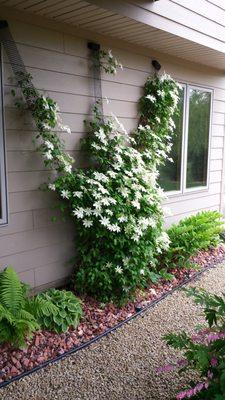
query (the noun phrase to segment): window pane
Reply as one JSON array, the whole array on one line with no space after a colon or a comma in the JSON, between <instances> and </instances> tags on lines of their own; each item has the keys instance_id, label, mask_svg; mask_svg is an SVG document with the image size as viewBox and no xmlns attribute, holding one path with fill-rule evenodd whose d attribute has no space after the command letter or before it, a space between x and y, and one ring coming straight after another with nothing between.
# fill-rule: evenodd
<instances>
[{"instance_id":1,"label":"window pane","mask_svg":"<svg viewBox=\"0 0 225 400\"><path fill-rule=\"evenodd\" d=\"M178 115L174 115L173 121L174 120L176 127L174 133L172 150L169 157L173 159L173 163L167 160L165 164L161 166L159 172L160 174L159 179L159 183L162 188L166 191L175 191L180 190L181 180L181 167L182 145L183 118L184 93L184 87L180 91L178 106L179 111Z\"/></svg>"},{"instance_id":2,"label":"window pane","mask_svg":"<svg viewBox=\"0 0 225 400\"><path fill-rule=\"evenodd\" d=\"M208 153L209 139L210 114L211 100L211 93L195 89L190 89L189 94L189 116L188 139L187 168L187 180L186 187L189 188L201 186L206 186L207 182Z\"/></svg>"}]
</instances>

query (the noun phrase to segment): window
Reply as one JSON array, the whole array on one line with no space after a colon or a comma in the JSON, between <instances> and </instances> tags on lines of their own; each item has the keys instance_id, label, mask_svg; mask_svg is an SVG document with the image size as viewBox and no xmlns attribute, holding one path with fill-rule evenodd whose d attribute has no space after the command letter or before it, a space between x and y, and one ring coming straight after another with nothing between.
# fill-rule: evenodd
<instances>
[{"instance_id":1,"label":"window","mask_svg":"<svg viewBox=\"0 0 225 400\"><path fill-rule=\"evenodd\" d=\"M5 148L4 125L3 102L3 85L2 54L2 48L0 45L0 224L5 224L8 222L7 203L7 198L6 179L5 156Z\"/></svg>"},{"instance_id":2,"label":"window","mask_svg":"<svg viewBox=\"0 0 225 400\"><path fill-rule=\"evenodd\" d=\"M182 193L190 190L207 188L208 178L208 166L209 144L210 121L211 113L212 91L205 89L187 85L182 85L180 92L178 107L179 111L179 115L174 117L176 128L174 134L171 156L174 162L172 163L168 161L160 169L159 182L166 192Z\"/></svg>"},{"instance_id":3,"label":"window","mask_svg":"<svg viewBox=\"0 0 225 400\"><path fill-rule=\"evenodd\" d=\"M174 120L176 127L174 134L173 145L170 156L173 160L173 163L168 161L161 167L160 174L160 184L164 189L166 191L180 191L181 187L181 170L182 148L183 117L184 111L184 87L180 92L179 100L178 104L179 116L174 116Z\"/></svg>"}]
</instances>

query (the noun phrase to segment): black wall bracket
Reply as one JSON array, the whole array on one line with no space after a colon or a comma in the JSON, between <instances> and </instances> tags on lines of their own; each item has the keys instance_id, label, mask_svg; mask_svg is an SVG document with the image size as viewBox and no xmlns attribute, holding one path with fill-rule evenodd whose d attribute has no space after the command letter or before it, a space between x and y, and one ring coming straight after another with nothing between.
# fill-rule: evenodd
<instances>
[{"instance_id":1,"label":"black wall bracket","mask_svg":"<svg viewBox=\"0 0 225 400\"><path fill-rule=\"evenodd\" d=\"M88 42L87 45L88 48L93 51L100 51L100 44L93 42Z\"/></svg>"},{"instance_id":2,"label":"black wall bracket","mask_svg":"<svg viewBox=\"0 0 225 400\"><path fill-rule=\"evenodd\" d=\"M7 28L8 26L8 22L5 20L0 20L0 29Z\"/></svg>"},{"instance_id":3,"label":"black wall bracket","mask_svg":"<svg viewBox=\"0 0 225 400\"><path fill-rule=\"evenodd\" d=\"M156 71L159 71L161 68L161 64L156 60L152 60L152 65Z\"/></svg>"}]
</instances>

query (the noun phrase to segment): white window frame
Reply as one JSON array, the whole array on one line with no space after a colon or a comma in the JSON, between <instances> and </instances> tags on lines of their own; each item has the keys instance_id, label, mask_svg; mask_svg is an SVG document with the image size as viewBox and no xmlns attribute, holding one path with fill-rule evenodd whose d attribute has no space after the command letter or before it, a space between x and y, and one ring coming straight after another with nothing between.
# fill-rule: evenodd
<instances>
[{"instance_id":1,"label":"white window frame","mask_svg":"<svg viewBox=\"0 0 225 400\"><path fill-rule=\"evenodd\" d=\"M211 141L212 131L212 124L213 104L214 90L211 88L188 83L186 82L179 82L184 89L183 119L182 130L182 136L181 159L180 184L180 190L172 191L167 191L165 192L168 197L178 196L182 195L186 195L190 193L204 192L209 190L210 168ZM190 188L186 187L187 162L188 146L188 141L189 119L189 105L190 91L191 89L195 90L196 89L202 91L211 93L210 109L209 128L208 156L207 157L207 178L206 185Z\"/></svg>"},{"instance_id":2,"label":"white window frame","mask_svg":"<svg viewBox=\"0 0 225 400\"><path fill-rule=\"evenodd\" d=\"M6 165L6 161L5 138L5 132L4 109L4 97L3 74L3 50L0 42L0 183L1 187L0 194L0 204L2 211L2 215L0 219L0 225L4 225L8 224L8 194L7 188Z\"/></svg>"}]
</instances>

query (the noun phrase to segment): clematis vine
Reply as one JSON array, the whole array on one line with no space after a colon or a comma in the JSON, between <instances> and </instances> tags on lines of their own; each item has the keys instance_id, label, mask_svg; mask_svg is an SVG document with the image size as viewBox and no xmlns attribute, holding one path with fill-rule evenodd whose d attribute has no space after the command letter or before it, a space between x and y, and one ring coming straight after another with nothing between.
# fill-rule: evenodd
<instances>
[{"instance_id":1,"label":"clematis vine","mask_svg":"<svg viewBox=\"0 0 225 400\"><path fill-rule=\"evenodd\" d=\"M102 301L127 298L139 287L145 287L151 279L159 279L163 273L158 267L158 255L169 247L169 239L163 228L164 214L162 202L166 195L157 183L159 165L167 159L171 146L171 139L174 126L171 119L176 109L178 94L178 85L169 75L155 76L148 79L144 89L144 95L140 101L140 123L134 133L130 136L115 114L104 120L100 113L98 103L94 106L92 119L86 122L87 138L82 141L82 146L90 157L89 167L84 169L73 168L73 159L67 152L56 131L61 130L70 133L69 126L63 126L59 109L55 101L39 93L32 85L32 78L28 76L18 76L18 81L38 129L37 139L40 143L38 149L43 156L45 164L50 166L55 172L55 178L45 186L50 190L56 192L63 203L62 210L69 212L76 224L76 249L78 253L74 277L74 284L77 290L93 295ZM105 72L114 73L120 65L111 53L101 52L100 57L109 66Z\"/></svg>"}]
</instances>

